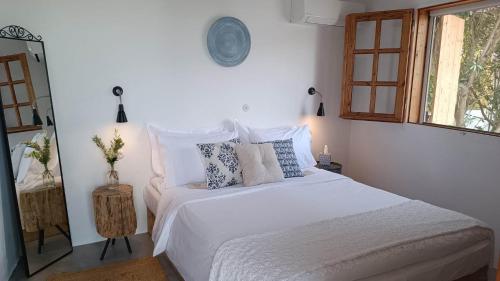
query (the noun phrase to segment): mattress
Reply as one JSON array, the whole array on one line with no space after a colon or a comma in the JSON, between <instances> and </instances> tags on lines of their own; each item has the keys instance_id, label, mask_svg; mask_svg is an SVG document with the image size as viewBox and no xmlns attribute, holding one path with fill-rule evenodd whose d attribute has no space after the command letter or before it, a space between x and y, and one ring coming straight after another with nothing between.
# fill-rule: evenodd
<instances>
[{"instance_id":1,"label":"mattress","mask_svg":"<svg viewBox=\"0 0 500 281\"><path fill-rule=\"evenodd\" d=\"M477 244L447 256L440 258L431 260L388 272L378 275L368 277L357 281L398 281L402 280L409 281L419 281L423 280L430 281L450 281L459 279L475 272L487 265L491 262L491 254L493 251L493 243L490 241L484 241Z\"/></svg>"},{"instance_id":2,"label":"mattress","mask_svg":"<svg viewBox=\"0 0 500 281\"><path fill-rule=\"evenodd\" d=\"M157 188L152 185L147 185L143 193L144 200L148 209L155 215L156 215L158 205L161 197L161 193L159 192Z\"/></svg>"},{"instance_id":3,"label":"mattress","mask_svg":"<svg viewBox=\"0 0 500 281\"><path fill-rule=\"evenodd\" d=\"M186 281L207 280L215 253L221 244L227 241L253 234L269 232L301 226L327 219L352 215L388 207L410 201L406 198L358 183L344 176L317 169L311 169L306 177L288 179L283 182L268 184L250 188L240 187L209 191L184 187L172 187L164 190L157 208L152 205L149 210L158 210L153 231L153 239L155 243L154 255L165 252ZM447 256L443 257L430 258L422 262L386 272L372 273L367 268L359 269L366 271L364 278L357 280L415 280L442 281L453 280L476 271L490 262L493 249L492 241L487 240Z\"/></svg>"}]
</instances>

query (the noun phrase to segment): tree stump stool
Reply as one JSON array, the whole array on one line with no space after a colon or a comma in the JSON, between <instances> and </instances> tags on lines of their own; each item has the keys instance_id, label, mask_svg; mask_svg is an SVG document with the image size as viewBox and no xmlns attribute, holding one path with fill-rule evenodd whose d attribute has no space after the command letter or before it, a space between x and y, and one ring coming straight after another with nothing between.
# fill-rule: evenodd
<instances>
[{"instance_id":1,"label":"tree stump stool","mask_svg":"<svg viewBox=\"0 0 500 281\"><path fill-rule=\"evenodd\" d=\"M66 207L64 198L64 194L61 183L59 183L54 187L47 188L43 186L39 186L31 190L20 192L19 197L20 212L22 218L23 228L27 233L34 232L38 232L38 253L41 254L45 239L45 231L53 227L54 227L70 241L71 241L69 234L64 229L68 226L66 211Z\"/></svg>"},{"instance_id":2,"label":"tree stump stool","mask_svg":"<svg viewBox=\"0 0 500 281\"><path fill-rule=\"evenodd\" d=\"M96 189L92 192L94 207L96 229L99 234L107 239L105 246L101 255L100 259L103 260L110 242L114 245L116 238L124 237L129 253L132 253L129 241L127 236L135 234L137 226L136 215L133 200L133 187L129 185L115 185L111 186L103 186Z\"/></svg>"}]
</instances>

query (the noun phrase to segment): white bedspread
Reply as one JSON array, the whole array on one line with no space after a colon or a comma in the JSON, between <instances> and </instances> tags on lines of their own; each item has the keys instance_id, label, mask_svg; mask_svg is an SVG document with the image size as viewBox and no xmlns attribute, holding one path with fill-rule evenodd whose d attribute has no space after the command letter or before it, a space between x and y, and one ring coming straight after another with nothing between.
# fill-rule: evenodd
<instances>
[{"instance_id":1,"label":"white bedspread","mask_svg":"<svg viewBox=\"0 0 500 281\"><path fill-rule=\"evenodd\" d=\"M346 177L313 168L314 173L301 178L294 178L281 182L248 188L238 187L211 191L182 187L168 188L163 192L157 211L156 221L153 231L153 239L155 243L154 256L166 251L169 257L186 281L205 281L209 278L215 254L222 244L231 240L257 234L261 234L299 227L322 221L354 215L402 204L411 200L381 190L358 183Z\"/></svg>"},{"instance_id":2,"label":"white bedspread","mask_svg":"<svg viewBox=\"0 0 500 281\"><path fill-rule=\"evenodd\" d=\"M218 249L212 265L210 281L231 281L235 280L258 281L286 280L293 281L324 281L331 280L342 281L357 280L366 277L364 268L371 267L370 275L377 274L436 258L435 253L439 253L439 257L449 255L493 237L492 233L482 222L455 212L440 208L418 201L410 201L399 205L360 214L323 221L287 230L248 236L227 241ZM386 261L391 259L397 262L385 263L383 267L374 267L372 262L382 260Z\"/></svg>"}]
</instances>

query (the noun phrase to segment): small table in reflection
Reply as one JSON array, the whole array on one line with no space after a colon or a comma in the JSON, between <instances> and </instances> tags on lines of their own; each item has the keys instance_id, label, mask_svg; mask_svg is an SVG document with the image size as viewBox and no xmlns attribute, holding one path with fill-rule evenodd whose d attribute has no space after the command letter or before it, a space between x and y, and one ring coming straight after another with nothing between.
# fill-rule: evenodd
<instances>
[{"instance_id":1,"label":"small table in reflection","mask_svg":"<svg viewBox=\"0 0 500 281\"><path fill-rule=\"evenodd\" d=\"M38 253L41 253L45 238L45 230L49 228L54 227L70 241L70 235L61 227L68 224L65 205L64 194L61 183L57 183L55 187L50 187L40 186L31 190L20 192L19 198L20 212L22 217L23 227L26 232L38 232Z\"/></svg>"}]
</instances>

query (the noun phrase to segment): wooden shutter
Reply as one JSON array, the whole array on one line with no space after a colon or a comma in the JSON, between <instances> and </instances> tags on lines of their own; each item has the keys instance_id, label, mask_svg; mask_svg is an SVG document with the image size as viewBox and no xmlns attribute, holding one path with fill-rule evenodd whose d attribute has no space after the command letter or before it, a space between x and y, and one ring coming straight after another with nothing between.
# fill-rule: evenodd
<instances>
[{"instance_id":1,"label":"wooden shutter","mask_svg":"<svg viewBox=\"0 0 500 281\"><path fill-rule=\"evenodd\" d=\"M410 44L413 9L351 14L346 17L344 57L344 67L342 91L341 117L349 119L396 122L404 122L406 82ZM368 26L364 30L362 26Z\"/></svg>"}]
</instances>

